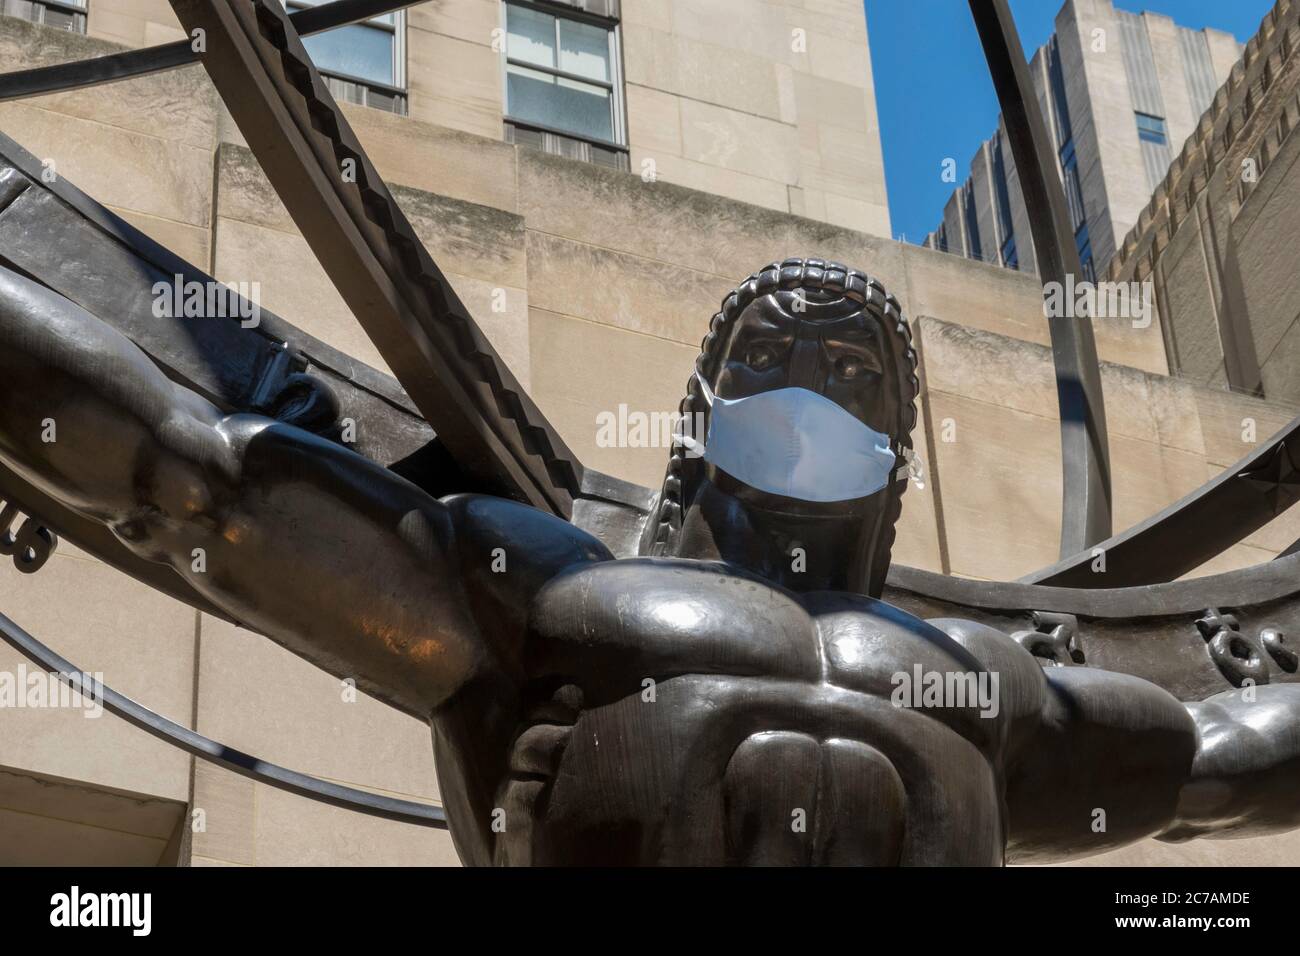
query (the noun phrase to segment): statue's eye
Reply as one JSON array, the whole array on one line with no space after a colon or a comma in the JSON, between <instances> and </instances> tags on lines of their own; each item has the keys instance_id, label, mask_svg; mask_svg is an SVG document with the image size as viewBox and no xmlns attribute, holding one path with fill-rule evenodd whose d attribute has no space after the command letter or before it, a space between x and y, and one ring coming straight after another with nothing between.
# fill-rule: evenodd
<instances>
[{"instance_id":1,"label":"statue's eye","mask_svg":"<svg viewBox=\"0 0 1300 956\"><path fill-rule=\"evenodd\" d=\"M867 368L861 357L847 355L839 358L835 364L836 372L839 377L845 379L851 379L857 377Z\"/></svg>"},{"instance_id":2,"label":"statue's eye","mask_svg":"<svg viewBox=\"0 0 1300 956\"><path fill-rule=\"evenodd\" d=\"M746 365L755 370L764 370L776 364L777 356L773 349L764 345L753 345L747 350L745 359Z\"/></svg>"}]
</instances>

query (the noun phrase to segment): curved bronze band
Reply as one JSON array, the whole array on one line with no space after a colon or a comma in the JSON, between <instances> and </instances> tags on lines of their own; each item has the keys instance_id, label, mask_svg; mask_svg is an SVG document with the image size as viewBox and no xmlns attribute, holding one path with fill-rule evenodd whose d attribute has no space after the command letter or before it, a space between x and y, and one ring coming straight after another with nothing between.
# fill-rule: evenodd
<instances>
[{"instance_id":1,"label":"curved bronze band","mask_svg":"<svg viewBox=\"0 0 1300 956\"><path fill-rule=\"evenodd\" d=\"M215 741L170 720L101 683L98 691L105 709L150 734L197 757L267 785L342 808L406 823L447 830L446 815L441 807L388 797L329 782L270 763ZM47 671L61 675L85 674L0 612L0 638Z\"/></svg>"},{"instance_id":2,"label":"curved bronze band","mask_svg":"<svg viewBox=\"0 0 1300 956\"><path fill-rule=\"evenodd\" d=\"M1028 69L1007 0L970 0L970 6L995 86L1026 206L1041 281L1064 283L1066 275L1080 276L1081 268L1055 154L1031 84ZM1049 329L1055 369L1061 424L1063 484L1060 558L1066 558L1111 536L1111 490L1107 432L1098 359L1089 317L1049 319Z\"/></svg>"}]
</instances>

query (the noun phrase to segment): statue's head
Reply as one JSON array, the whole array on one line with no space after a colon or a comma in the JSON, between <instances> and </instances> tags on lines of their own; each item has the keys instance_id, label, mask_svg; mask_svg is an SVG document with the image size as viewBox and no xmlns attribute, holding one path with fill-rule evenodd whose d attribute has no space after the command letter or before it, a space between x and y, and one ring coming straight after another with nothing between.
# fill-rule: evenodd
<instances>
[{"instance_id":1,"label":"statue's head","mask_svg":"<svg viewBox=\"0 0 1300 956\"><path fill-rule=\"evenodd\" d=\"M815 259L789 259L752 275L728 296L713 319L682 404L682 435L673 449L660 500L647 528L645 554L683 554L683 538L705 532L723 557L752 548L737 536L780 538L765 553L824 549L823 559L844 565L832 584L876 595L883 585L903 493L918 386L909 330L896 302L876 280L838 264Z\"/></svg>"}]
</instances>

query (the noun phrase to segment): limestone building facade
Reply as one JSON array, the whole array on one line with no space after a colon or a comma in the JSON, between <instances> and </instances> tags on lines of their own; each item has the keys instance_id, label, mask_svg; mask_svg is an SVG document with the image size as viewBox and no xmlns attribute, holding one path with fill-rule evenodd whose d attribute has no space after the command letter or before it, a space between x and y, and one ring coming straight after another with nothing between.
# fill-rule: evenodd
<instances>
[{"instance_id":1,"label":"limestone building facade","mask_svg":"<svg viewBox=\"0 0 1300 956\"><path fill-rule=\"evenodd\" d=\"M1300 250L1294 218L1300 193L1300 139L1294 134L1300 119L1300 40L1295 2L1280 2L1265 19L1142 210L1111 261L1105 277L1114 282L1151 282L1156 291L1171 369L1182 378L1293 404L1300 396L1300 383L1292 373L1300 342L1298 295L1300 291Z\"/></svg>"}]
</instances>

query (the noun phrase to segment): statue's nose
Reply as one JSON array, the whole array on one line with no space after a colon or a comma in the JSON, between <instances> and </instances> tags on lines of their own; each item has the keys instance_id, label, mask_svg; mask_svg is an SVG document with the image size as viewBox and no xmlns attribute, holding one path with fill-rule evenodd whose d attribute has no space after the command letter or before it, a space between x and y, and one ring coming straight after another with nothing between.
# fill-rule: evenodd
<instances>
[{"instance_id":1,"label":"statue's nose","mask_svg":"<svg viewBox=\"0 0 1300 956\"><path fill-rule=\"evenodd\" d=\"M793 350L787 384L792 387L802 387L814 391L820 391L820 384L817 379L820 351L820 341L816 338L800 338L796 342Z\"/></svg>"}]
</instances>

